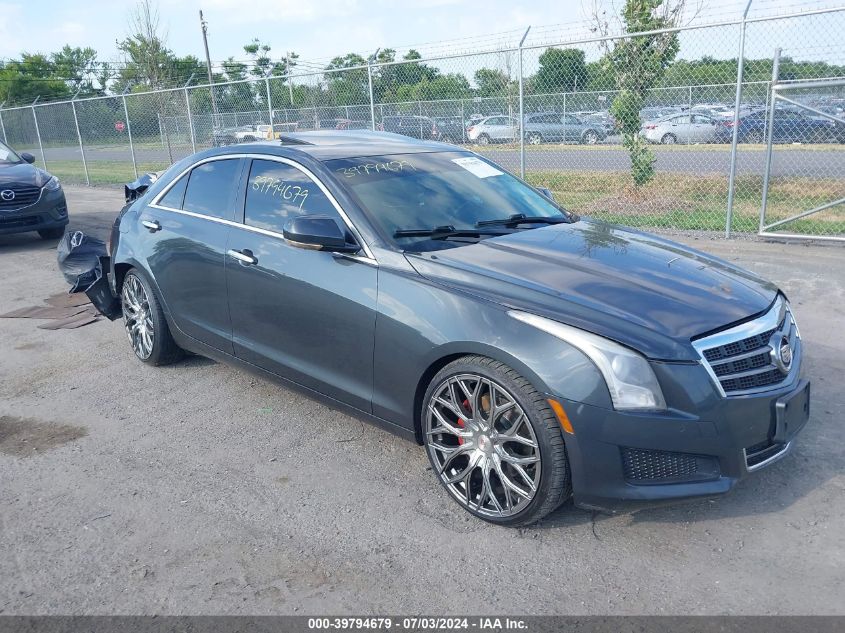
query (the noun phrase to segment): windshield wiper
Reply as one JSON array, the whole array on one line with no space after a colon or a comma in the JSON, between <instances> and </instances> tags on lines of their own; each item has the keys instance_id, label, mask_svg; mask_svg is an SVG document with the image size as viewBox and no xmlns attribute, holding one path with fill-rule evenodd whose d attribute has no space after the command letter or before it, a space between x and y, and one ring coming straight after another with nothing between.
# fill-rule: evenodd
<instances>
[{"instance_id":1,"label":"windshield wiper","mask_svg":"<svg viewBox=\"0 0 845 633\"><path fill-rule=\"evenodd\" d=\"M509 231L488 231L470 228L464 229L457 229L449 224L428 229L403 229L395 231L393 235L395 238L416 237L427 237L433 240L445 239L453 237L488 237L506 235Z\"/></svg>"},{"instance_id":2,"label":"windshield wiper","mask_svg":"<svg viewBox=\"0 0 845 633\"><path fill-rule=\"evenodd\" d=\"M510 228L514 228L522 224L553 224L570 223L571 219L563 216L557 217L527 217L523 214L515 214L505 218L481 221L476 223L476 227L493 226L502 226Z\"/></svg>"}]
</instances>

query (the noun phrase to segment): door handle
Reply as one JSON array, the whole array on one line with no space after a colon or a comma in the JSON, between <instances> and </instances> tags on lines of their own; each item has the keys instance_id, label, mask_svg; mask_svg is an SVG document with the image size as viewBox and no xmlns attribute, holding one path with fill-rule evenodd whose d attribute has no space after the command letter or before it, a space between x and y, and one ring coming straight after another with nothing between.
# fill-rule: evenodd
<instances>
[{"instance_id":1,"label":"door handle","mask_svg":"<svg viewBox=\"0 0 845 633\"><path fill-rule=\"evenodd\" d=\"M247 249L240 251L232 249L226 251L228 255L237 260L243 264L250 265L254 265L258 262L257 258L253 255L251 251Z\"/></svg>"},{"instance_id":2,"label":"door handle","mask_svg":"<svg viewBox=\"0 0 845 633\"><path fill-rule=\"evenodd\" d=\"M161 225L158 221L142 220L142 225L146 228L152 233L156 232L162 229Z\"/></svg>"}]
</instances>

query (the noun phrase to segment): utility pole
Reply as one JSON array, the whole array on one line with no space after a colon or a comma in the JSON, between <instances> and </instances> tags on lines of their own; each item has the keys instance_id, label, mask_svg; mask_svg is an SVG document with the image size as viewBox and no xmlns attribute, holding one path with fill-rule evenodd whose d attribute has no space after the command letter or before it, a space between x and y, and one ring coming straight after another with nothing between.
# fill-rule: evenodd
<instances>
[{"instance_id":1,"label":"utility pole","mask_svg":"<svg viewBox=\"0 0 845 633\"><path fill-rule=\"evenodd\" d=\"M288 79L289 97L291 108L293 108L293 83L292 72L290 64L290 52L286 52L285 59L285 68Z\"/></svg>"},{"instance_id":2,"label":"utility pole","mask_svg":"<svg viewBox=\"0 0 845 633\"><path fill-rule=\"evenodd\" d=\"M205 53L207 64L208 80L210 88L213 113L215 122L219 117L214 90L212 68L207 38L207 23L204 19L202 10L199 10L199 14L203 38Z\"/></svg>"}]
</instances>

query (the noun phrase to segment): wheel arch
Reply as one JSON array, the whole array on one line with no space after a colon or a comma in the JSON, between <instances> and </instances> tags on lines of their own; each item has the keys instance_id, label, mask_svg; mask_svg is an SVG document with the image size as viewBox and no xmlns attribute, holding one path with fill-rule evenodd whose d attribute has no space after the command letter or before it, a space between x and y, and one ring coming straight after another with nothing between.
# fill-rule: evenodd
<instances>
[{"instance_id":1,"label":"wheel arch","mask_svg":"<svg viewBox=\"0 0 845 633\"><path fill-rule=\"evenodd\" d=\"M499 348L484 343L464 341L446 344L436 349L426 360L426 367L418 379L414 395L413 410L414 436L419 444L423 444L421 410L426 391L435 375L446 366L457 359L468 356L481 356L501 362L518 372L540 392L544 394L550 394L552 390L532 369L519 359Z\"/></svg>"}]
</instances>

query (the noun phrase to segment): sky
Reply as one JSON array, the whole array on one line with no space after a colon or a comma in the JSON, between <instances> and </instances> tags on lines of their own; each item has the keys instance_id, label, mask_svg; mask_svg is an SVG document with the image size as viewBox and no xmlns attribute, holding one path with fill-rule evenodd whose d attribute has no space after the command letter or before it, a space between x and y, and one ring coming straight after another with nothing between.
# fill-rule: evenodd
<instances>
[{"instance_id":1,"label":"sky","mask_svg":"<svg viewBox=\"0 0 845 633\"><path fill-rule=\"evenodd\" d=\"M588 33L594 1L612 16L624 0L487 0L483 2L448 0L158 0L161 25L167 31L169 47L178 55L192 54L204 58L198 12L201 8L208 23L211 58L215 63L227 58L246 59L242 46L256 37L272 46L271 57L281 57L287 49L298 53L303 61L299 68L322 66L332 57L352 51L363 53L387 46L401 50L414 46L428 55L504 43L514 44L528 25L534 28L528 42L540 43L556 36L576 36ZM0 59L17 59L21 52L50 52L67 43L73 46L91 46L98 51L100 62L119 59L115 41L127 35L127 18L138 0L0 0ZM831 29L831 48L843 37L841 27L827 26L821 18L805 20L801 31L785 23L768 23L765 38L750 37L751 53L770 55L780 36L797 46L815 38L814 48L820 48L818 36L822 29ZM729 27L720 32L711 30L686 38L685 45L687 55L713 54L719 57L735 57L735 31ZM691 20L711 22L738 18L747 0L687 0ZM778 14L844 4L833 0L753 0L751 15ZM828 55L828 51L813 53L808 43L808 55Z\"/></svg>"}]
</instances>

